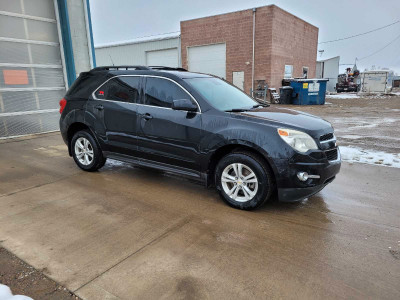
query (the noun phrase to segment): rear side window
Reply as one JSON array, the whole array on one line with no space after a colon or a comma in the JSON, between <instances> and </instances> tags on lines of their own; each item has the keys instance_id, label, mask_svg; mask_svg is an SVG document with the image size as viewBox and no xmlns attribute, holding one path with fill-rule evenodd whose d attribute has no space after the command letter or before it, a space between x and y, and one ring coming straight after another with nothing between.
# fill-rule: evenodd
<instances>
[{"instance_id":1,"label":"rear side window","mask_svg":"<svg viewBox=\"0 0 400 300\"><path fill-rule=\"evenodd\" d=\"M74 82L69 89L66 95L70 99L74 99L81 98L87 100L95 89L104 82L106 77L102 74L98 74L94 75L89 72L82 72L78 78Z\"/></svg>"},{"instance_id":2,"label":"rear side window","mask_svg":"<svg viewBox=\"0 0 400 300\"><path fill-rule=\"evenodd\" d=\"M119 77L111 79L98 89L95 94L98 99L110 100L114 101L127 102L133 103L138 102L139 98L140 77L136 77L122 76L124 77Z\"/></svg>"},{"instance_id":3,"label":"rear side window","mask_svg":"<svg viewBox=\"0 0 400 300\"><path fill-rule=\"evenodd\" d=\"M146 88L145 95L144 104L149 105L161 107L171 108L173 100L187 99L191 100L190 96L181 88L178 85L171 81L166 79L148 77L146 80Z\"/></svg>"}]
</instances>

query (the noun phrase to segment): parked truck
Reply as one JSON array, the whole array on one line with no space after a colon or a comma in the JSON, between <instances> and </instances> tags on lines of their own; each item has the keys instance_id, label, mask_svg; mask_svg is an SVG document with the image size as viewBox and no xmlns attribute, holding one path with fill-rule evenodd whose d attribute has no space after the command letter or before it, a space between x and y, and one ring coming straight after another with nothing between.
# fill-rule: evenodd
<instances>
[{"instance_id":1,"label":"parked truck","mask_svg":"<svg viewBox=\"0 0 400 300\"><path fill-rule=\"evenodd\" d=\"M358 92L360 86L359 81L359 77L360 73L357 69L353 70L351 69L353 68L346 68L346 73L340 74L338 76L338 81L336 85L336 92L340 93L341 92Z\"/></svg>"}]
</instances>

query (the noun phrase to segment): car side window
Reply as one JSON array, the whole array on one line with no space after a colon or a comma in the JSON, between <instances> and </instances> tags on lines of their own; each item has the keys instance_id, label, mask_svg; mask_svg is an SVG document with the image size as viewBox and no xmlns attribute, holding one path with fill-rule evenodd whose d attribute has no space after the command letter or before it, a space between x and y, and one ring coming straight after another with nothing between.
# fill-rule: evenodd
<instances>
[{"instance_id":1,"label":"car side window","mask_svg":"<svg viewBox=\"0 0 400 300\"><path fill-rule=\"evenodd\" d=\"M144 104L154 106L162 107L171 108L173 100L187 99L192 100L189 95L185 91L172 81L166 79L158 78L147 77L146 82L146 88L145 95Z\"/></svg>"},{"instance_id":2,"label":"car side window","mask_svg":"<svg viewBox=\"0 0 400 300\"><path fill-rule=\"evenodd\" d=\"M111 79L98 89L95 94L96 98L100 99L116 101L134 103L138 101L139 99L140 77L132 76L123 76Z\"/></svg>"}]
</instances>

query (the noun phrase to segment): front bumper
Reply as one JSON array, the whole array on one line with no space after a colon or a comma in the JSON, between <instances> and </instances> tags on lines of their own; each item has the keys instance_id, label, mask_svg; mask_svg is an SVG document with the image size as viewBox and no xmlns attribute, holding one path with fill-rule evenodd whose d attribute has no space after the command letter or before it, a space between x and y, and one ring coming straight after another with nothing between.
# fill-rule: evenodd
<instances>
[{"instance_id":1,"label":"front bumper","mask_svg":"<svg viewBox=\"0 0 400 300\"><path fill-rule=\"evenodd\" d=\"M284 202L295 202L300 201L306 198L310 197L315 194L322 190L327 184L323 184L325 185L313 186L315 187L301 188L288 188L278 189L278 195L279 201Z\"/></svg>"},{"instance_id":2,"label":"front bumper","mask_svg":"<svg viewBox=\"0 0 400 300\"><path fill-rule=\"evenodd\" d=\"M334 161L325 160L317 162L306 161L304 162L299 161L293 162L289 162L284 160L280 161L280 165L278 168L277 184L279 201L286 202L292 202L299 201L305 198L307 198L319 192L328 184L333 181L340 170L341 164L340 152L338 150L338 158ZM306 172L313 175L319 175L320 178L311 178L305 181L301 181L296 175L300 172Z\"/></svg>"}]
</instances>

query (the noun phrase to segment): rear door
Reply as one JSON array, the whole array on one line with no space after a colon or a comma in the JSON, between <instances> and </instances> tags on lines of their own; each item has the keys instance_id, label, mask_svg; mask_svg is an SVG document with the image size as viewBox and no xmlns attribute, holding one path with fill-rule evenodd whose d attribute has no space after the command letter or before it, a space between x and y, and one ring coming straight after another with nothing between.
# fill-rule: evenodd
<instances>
[{"instance_id":1,"label":"rear door","mask_svg":"<svg viewBox=\"0 0 400 300\"><path fill-rule=\"evenodd\" d=\"M137 102L141 96L140 92L141 76L118 76L109 80L94 92L94 99L88 101L87 110L93 115L95 120L93 125L96 132L97 136L105 146L104 150L132 156L136 156L137 146L136 130L137 118Z\"/></svg>"},{"instance_id":2,"label":"rear door","mask_svg":"<svg viewBox=\"0 0 400 300\"><path fill-rule=\"evenodd\" d=\"M142 159L188 169L199 171L199 144L202 132L201 127L201 115L200 110L196 112L178 111L171 108L173 100L188 99L196 103L189 94L180 86L176 82L166 78L146 76L145 81L145 90L142 103L138 106L137 131L140 155Z\"/></svg>"}]
</instances>

